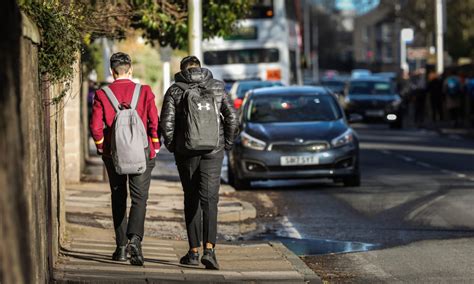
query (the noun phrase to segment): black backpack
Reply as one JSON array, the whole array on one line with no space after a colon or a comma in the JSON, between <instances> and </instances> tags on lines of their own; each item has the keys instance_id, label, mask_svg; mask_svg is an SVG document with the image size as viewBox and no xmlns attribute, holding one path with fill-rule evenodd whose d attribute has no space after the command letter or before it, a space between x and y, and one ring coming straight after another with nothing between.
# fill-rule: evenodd
<instances>
[{"instance_id":1,"label":"black backpack","mask_svg":"<svg viewBox=\"0 0 474 284\"><path fill-rule=\"evenodd\" d=\"M184 108L184 116L183 123L184 139L183 143L186 150L191 151L211 151L216 149L219 145L220 111L217 107L217 103L216 98L213 93L205 90L206 89L197 84L188 84L177 81L176 85L184 91Z\"/></svg>"}]
</instances>

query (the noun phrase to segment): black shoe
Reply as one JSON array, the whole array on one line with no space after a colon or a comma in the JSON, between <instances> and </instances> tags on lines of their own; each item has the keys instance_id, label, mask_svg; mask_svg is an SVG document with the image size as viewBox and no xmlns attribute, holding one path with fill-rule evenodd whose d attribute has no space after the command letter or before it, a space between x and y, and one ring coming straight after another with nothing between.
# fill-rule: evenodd
<instances>
[{"instance_id":1,"label":"black shoe","mask_svg":"<svg viewBox=\"0 0 474 284\"><path fill-rule=\"evenodd\" d=\"M141 239L139 236L135 235L131 239L128 246L130 254L130 262L132 265L143 266L144 262L141 245Z\"/></svg>"},{"instance_id":2,"label":"black shoe","mask_svg":"<svg viewBox=\"0 0 474 284\"><path fill-rule=\"evenodd\" d=\"M188 253L180 259L180 264L196 266L199 266L199 253L190 251L188 251Z\"/></svg>"},{"instance_id":3,"label":"black shoe","mask_svg":"<svg viewBox=\"0 0 474 284\"><path fill-rule=\"evenodd\" d=\"M115 251L112 256L112 260L117 261L127 261L127 246L117 246Z\"/></svg>"},{"instance_id":4,"label":"black shoe","mask_svg":"<svg viewBox=\"0 0 474 284\"><path fill-rule=\"evenodd\" d=\"M219 270L219 265L217 261L215 253L215 249L204 249L203 257L201 258L201 262L204 266L205 264L206 269Z\"/></svg>"}]
</instances>

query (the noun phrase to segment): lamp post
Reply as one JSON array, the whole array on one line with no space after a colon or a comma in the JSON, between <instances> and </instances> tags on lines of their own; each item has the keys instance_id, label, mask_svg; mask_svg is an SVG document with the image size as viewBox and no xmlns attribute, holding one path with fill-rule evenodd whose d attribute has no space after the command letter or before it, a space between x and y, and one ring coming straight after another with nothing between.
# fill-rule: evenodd
<instances>
[{"instance_id":1,"label":"lamp post","mask_svg":"<svg viewBox=\"0 0 474 284\"><path fill-rule=\"evenodd\" d=\"M444 34L444 4L445 6L444 0L435 0L436 8L436 52L437 58L436 69L438 74L442 74L444 71L444 44L443 40Z\"/></svg>"},{"instance_id":2,"label":"lamp post","mask_svg":"<svg viewBox=\"0 0 474 284\"><path fill-rule=\"evenodd\" d=\"M189 29L188 35L189 47L189 54L197 57L202 61L202 0L188 0L188 4L189 22L188 21Z\"/></svg>"}]
</instances>

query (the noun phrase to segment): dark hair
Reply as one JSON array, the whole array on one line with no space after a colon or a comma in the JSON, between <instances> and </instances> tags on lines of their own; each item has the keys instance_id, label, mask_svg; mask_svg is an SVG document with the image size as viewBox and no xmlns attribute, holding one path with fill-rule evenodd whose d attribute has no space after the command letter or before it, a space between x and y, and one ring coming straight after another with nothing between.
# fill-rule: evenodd
<instances>
[{"instance_id":1,"label":"dark hair","mask_svg":"<svg viewBox=\"0 0 474 284\"><path fill-rule=\"evenodd\" d=\"M120 75L124 74L129 71L129 70L131 66L131 59L129 55L125 53L121 52L117 52L112 55L110 59L110 66L114 73Z\"/></svg>"},{"instance_id":2,"label":"dark hair","mask_svg":"<svg viewBox=\"0 0 474 284\"><path fill-rule=\"evenodd\" d=\"M191 67L201 67L201 64L199 60L196 56L187 56L182 59L180 65L180 69L183 70L187 69Z\"/></svg>"}]
</instances>

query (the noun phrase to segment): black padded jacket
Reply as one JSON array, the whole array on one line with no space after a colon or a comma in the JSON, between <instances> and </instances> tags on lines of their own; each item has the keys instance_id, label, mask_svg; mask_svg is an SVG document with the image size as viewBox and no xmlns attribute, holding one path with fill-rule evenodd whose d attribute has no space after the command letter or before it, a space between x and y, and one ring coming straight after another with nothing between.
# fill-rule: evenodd
<instances>
[{"instance_id":1,"label":"black padded jacket","mask_svg":"<svg viewBox=\"0 0 474 284\"><path fill-rule=\"evenodd\" d=\"M207 68L191 68L175 74L175 82L181 82L189 84L197 84L209 91L215 96L217 102L217 106L220 110L222 122L220 125L220 136L219 138L220 144L214 152L224 149L229 150L232 148L234 140L238 132L238 120L228 94L225 91L223 82L212 78L212 74ZM165 95L161 111L159 127L161 134L164 139L164 144L171 153L187 154L183 146L184 134L184 129L179 129L184 119L184 91L174 83L167 91Z\"/></svg>"}]
</instances>

